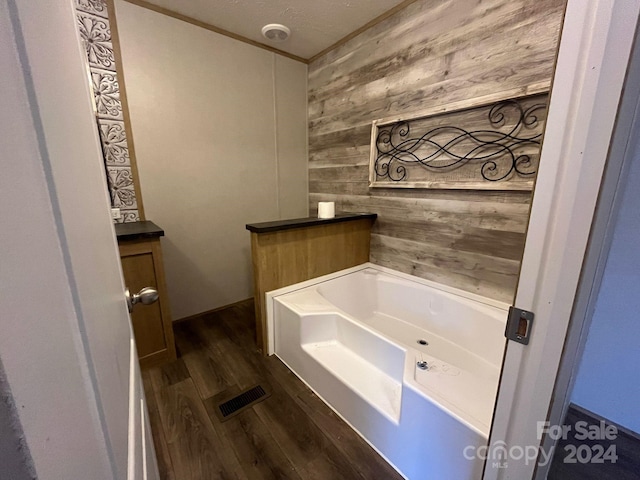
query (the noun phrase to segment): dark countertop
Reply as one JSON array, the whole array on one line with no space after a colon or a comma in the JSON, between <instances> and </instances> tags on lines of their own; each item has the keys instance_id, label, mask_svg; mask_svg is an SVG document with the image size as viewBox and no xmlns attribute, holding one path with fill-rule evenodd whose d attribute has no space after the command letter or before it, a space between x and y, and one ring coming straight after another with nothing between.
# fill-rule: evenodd
<instances>
[{"instance_id":1,"label":"dark countertop","mask_svg":"<svg viewBox=\"0 0 640 480\"><path fill-rule=\"evenodd\" d=\"M156 238L164 235L164 230L159 227L151 221L137 221L139 222L121 223L115 224L115 230L118 241L126 241L142 239Z\"/></svg>"},{"instance_id":2,"label":"dark countertop","mask_svg":"<svg viewBox=\"0 0 640 480\"><path fill-rule=\"evenodd\" d=\"M265 233L290 229L335 223L357 220L367 218L374 220L378 217L376 213L348 213L336 215L334 218L326 219L321 219L314 217L310 217L294 219L267 222L259 223L247 224L246 229L252 232L259 233Z\"/></svg>"}]
</instances>

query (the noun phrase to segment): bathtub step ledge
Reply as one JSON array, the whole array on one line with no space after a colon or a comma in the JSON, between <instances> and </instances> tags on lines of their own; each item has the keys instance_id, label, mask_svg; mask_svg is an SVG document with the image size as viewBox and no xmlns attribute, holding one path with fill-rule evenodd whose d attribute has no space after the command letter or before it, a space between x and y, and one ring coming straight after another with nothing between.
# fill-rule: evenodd
<instances>
[{"instance_id":1,"label":"bathtub step ledge","mask_svg":"<svg viewBox=\"0 0 640 480\"><path fill-rule=\"evenodd\" d=\"M302 344L302 349L333 375L390 420L397 424L400 418L402 383L387 375L369 362L339 342L335 341Z\"/></svg>"}]
</instances>

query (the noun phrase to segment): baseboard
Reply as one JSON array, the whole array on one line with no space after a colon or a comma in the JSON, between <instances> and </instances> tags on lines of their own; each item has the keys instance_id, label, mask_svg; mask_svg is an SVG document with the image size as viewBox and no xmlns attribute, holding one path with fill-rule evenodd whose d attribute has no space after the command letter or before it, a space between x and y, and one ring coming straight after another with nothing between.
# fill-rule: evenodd
<instances>
[{"instance_id":1,"label":"baseboard","mask_svg":"<svg viewBox=\"0 0 640 480\"><path fill-rule=\"evenodd\" d=\"M640 435L601 416L579 406L571 404L563 424L569 428L565 438L560 439L556 446L551 468L547 477L550 480L571 480L575 479L586 480L638 480L640 470ZM593 436L600 436L600 438L583 438L586 431L591 431ZM598 434L609 431L609 438ZM581 424L576 427L577 422L586 422ZM613 429L608 427L615 427L615 434Z\"/></svg>"},{"instance_id":2,"label":"baseboard","mask_svg":"<svg viewBox=\"0 0 640 480\"><path fill-rule=\"evenodd\" d=\"M242 305L246 303L253 302L255 298L252 297L222 306L209 310L196 314L185 317L179 319L175 319L173 322L174 325L180 323L193 320L198 319L217 312L230 308Z\"/></svg>"}]
</instances>

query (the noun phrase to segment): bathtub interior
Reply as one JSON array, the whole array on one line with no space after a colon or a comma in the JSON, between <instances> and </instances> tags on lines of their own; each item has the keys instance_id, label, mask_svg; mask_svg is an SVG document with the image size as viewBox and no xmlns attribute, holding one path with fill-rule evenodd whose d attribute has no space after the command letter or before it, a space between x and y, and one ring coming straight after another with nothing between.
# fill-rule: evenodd
<instances>
[{"instance_id":1,"label":"bathtub interior","mask_svg":"<svg viewBox=\"0 0 640 480\"><path fill-rule=\"evenodd\" d=\"M427 331L432 335L430 339L425 339L430 345L429 351L441 356L444 349L438 348L445 342L456 350L454 356L448 359L452 364L464 357L466 366L479 361L497 367L501 364L505 341L504 337L505 317L504 305L500 307L474 299L469 299L467 293L447 291L432 285L426 289L412 280L408 280L388 271L370 267L318 284L317 292L344 313L394 337L399 328L417 334L421 331ZM418 339L413 334L404 340L410 346L416 344Z\"/></svg>"},{"instance_id":2,"label":"bathtub interior","mask_svg":"<svg viewBox=\"0 0 640 480\"><path fill-rule=\"evenodd\" d=\"M445 287L441 288L371 264L365 265L270 294L270 316L274 317L274 350L284 363L306 383L404 475L416 466L407 460L405 447L398 449L396 445L416 440L422 430L437 424L448 425L447 441L453 457L434 457L425 448L419 455L425 459L424 468L448 468L449 463L459 461L459 449L471 444L483 445L488 437L504 347L504 330L507 306ZM461 478L474 478L481 466L472 462L467 466L460 466ZM424 370L417 367L417 361L427 361L428 368Z\"/></svg>"}]
</instances>

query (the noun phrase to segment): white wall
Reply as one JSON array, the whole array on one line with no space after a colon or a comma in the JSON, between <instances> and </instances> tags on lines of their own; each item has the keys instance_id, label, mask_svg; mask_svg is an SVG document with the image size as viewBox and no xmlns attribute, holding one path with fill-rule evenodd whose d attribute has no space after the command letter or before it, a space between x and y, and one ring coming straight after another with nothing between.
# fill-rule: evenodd
<instances>
[{"instance_id":1,"label":"white wall","mask_svg":"<svg viewBox=\"0 0 640 480\"><path fill-rule=\"evenodd\" d=\"M170 299L174 320L196 314L251 297L253 293L250 252L250 238L245 223L307 216L306 84L307 70L306 65L155 12L118 0L116 4L116 15L121 45L124 74L146 217L165 229L166 237L162 240Z\"/></svg>"},{"instance_id":2,"label":"white wall","mask_svg":"<svg viewBox=\"0 0 640 480\"><path fill-rule=\"evenodd\" d=\"M638 193L640 189L640 142L636 139L635 153L626 178L621 180L622 196L621 206L614 223L614 233L584 352L580 364L571 400L572 402L634 431L640 433L640 417L638 407L640 403L640 349L639 345L640 331L640 200Z\"/></svg>"}]
</instances>

